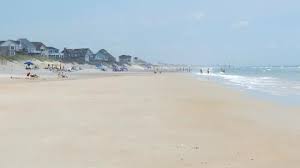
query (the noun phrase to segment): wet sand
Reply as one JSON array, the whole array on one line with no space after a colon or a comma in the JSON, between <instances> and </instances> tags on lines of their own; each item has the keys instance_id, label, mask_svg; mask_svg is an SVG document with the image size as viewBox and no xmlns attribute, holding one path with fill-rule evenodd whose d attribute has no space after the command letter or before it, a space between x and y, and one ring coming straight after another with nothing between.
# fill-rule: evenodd
<instances>
[{"instance_id":1,"label":"wet sand","mask_svg":"<svg viewBox=\"0 0 300 168\"><path fill-rule=\"evenodd\" d=\"M241 167L246 168L280 168L284 167L295 168L300 166L300 121L299 108L291 108L256 100L240 93L217 85L210 82L196 80L186 75L172 74L155 75L149 74L142 75L128 75L105 77L96 77L72 80L31 82L19 80L12 82L5 82L0 84L0 167L11 168L96 168L100 167L111 168L142 168L165 167L180 168L184 167L227 168Z\"/></svg>"}]
</instances>

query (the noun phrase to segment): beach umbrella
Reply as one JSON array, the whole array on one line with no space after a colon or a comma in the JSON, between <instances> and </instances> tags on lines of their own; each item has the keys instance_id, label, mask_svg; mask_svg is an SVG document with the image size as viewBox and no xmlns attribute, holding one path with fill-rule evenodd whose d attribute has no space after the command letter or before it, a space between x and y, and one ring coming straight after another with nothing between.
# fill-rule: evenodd
<instances>
[{"instance_id":1,"label":"beach umbrella","mask_svg":"<svg viewBox=\"0 0 300 168\"><path fill-rule=\"evenodd\" d=\"M28 66L33 65L35 65L30 61L26 61L28 62L23 63Z\"/></svg>"}]
</instances>

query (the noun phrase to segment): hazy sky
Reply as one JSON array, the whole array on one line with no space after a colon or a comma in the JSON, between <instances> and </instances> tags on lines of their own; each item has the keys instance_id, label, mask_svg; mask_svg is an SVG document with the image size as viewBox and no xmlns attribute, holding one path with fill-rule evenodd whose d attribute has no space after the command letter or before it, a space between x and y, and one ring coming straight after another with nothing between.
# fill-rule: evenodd
<instances>
[{"instance_id":1,"label":"hazy sky","mask_svg":"<svg viewBox=\"0 0 300 168\"><path fill-rule=\"evenodd\" d=\"M294 0L164 0L34 0L0 0L1 7L0 38L2 40L25 37L33 41L42 41L47 45L57 47L61 49L65 47L72 48L90 47L95 53L100 49L105 48L114 55L128 54L141 57L151 61L160 61L172 63L219 64L259 65L280 64L300 64L300 0Z\"/></svg>"}]
</instances>

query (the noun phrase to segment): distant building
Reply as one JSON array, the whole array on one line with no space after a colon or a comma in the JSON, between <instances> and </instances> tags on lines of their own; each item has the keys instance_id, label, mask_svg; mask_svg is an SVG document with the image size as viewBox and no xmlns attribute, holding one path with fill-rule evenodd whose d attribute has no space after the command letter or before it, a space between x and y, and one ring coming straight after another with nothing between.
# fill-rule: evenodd
<instances>
[{"instance_id":1,"label":"distant building","mask_svg":"<svg viewBox=\"0 0 300 168\"><path fill-rule=\"evenodd\" d=\"M20 39L18 40L20 44L20 50L22 50L22 52L26 53L24 54L34 55L38 54L38 51L36 51L36 47L28 40L24 38L25 39Z\"/></svg>"},{"instance_id":2,"label":"distant building","mask_svg":"<svg viewBox=\"0 0 300 168\"><path fill-rule=\"evenodd\" d=\"M15 51L13 51L9 48L11 47L4 46L0 46L0 56L14 56L15 55Z\"/></svg>"},{"instance_id":3,"label":"distant building","mask_svg":"<svg viewBox=\"0 0 300 168\"><path fill-rule=\"evenodd\" d=\"M66 49L66 48L62 51L63 55L62 60L68 62L74 62L81 63L85 63L90 61L90 57L91 58L93 57L93 53L90 49L86 48L78 49Z\"/></svg>"},{"instance_id":4,"label":"distant building","mask_svg":"<svg viewBox=\"0 0 300 168\"><path fill-rule=\"evenodd\" d=\"M99 62L114 63L116 62L116 58L114 57L108 52L104 49L102 49L98 51L94 56L93 60L97 62L99 61Z\"/></svg>"},{"instance_id":5,"label":"distant building","mask_svg":"<svg viewBox=\"0 0 300 168\"><path fill-rule=\"evenodd\" d=\"M35 54L43 56L48 56L49 54L48 53L48 49L46 45L45 45L41 42L31 42L34 46L36 50L35 49Z\"/></svg>"},{"instance_id":6,"label":"distant building","mask_svg":"<svg viewBox=\"0 0 300 168\"><path fill-rule=\"evenodd\" d=\"M120 56L119 57L119 63L122 64L131 64L132 56L128 55L122 55Z\"/></svg>"},{"instance_id":7,"label":"distant building","mask_svg":"<svg viewBox=\"0 0 300 168\"><path fill-rule=\"evenodd\" d=\"M48 57L54 59L59 59L63 56L62 55L59 51L59 49L52 47L47 47L48 53Z\"/></svg>"},{"instance_id":8,"label":"distant building","mask_svg":"<svg viewBox=\"0 0 300 168\"><path fill-rule=\"evenodd\" d=\"M16 55L16 52L20 50L20 43L18 41L8 40L6 41L0 41L0 55L5 56L12 56Z\"/></svg>"}]
</instances>

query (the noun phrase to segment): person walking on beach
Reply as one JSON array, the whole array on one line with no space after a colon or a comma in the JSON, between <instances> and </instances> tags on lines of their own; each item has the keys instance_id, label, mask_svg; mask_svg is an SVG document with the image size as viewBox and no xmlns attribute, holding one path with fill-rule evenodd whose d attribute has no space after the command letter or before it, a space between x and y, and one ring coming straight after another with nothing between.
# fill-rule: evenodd
<instances>
[{"instance_id":1,"label":"person walking on beach","mask_svg":"<svg viewBox=\"0 0 300 168\"><path fill-rule=\"evenodd\" d=\"M208 67L207 72L207 74L210 74L210 69Z\"/></svg>"},{"instance_id":2,"label":"person walking on beach","mask_svg":"<svg viewBox=\"0 0 300 168\"><path fill-rule=\"evenodd\" d=\"M203 73L203 71L201 67L200 72L202 75Z\"/></svg>"}]
</instances>

